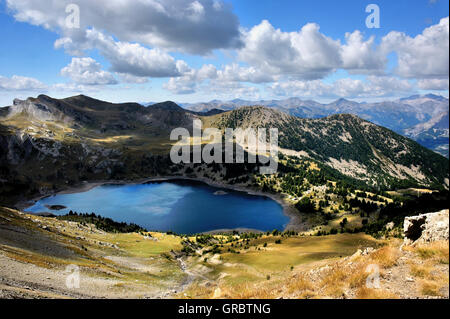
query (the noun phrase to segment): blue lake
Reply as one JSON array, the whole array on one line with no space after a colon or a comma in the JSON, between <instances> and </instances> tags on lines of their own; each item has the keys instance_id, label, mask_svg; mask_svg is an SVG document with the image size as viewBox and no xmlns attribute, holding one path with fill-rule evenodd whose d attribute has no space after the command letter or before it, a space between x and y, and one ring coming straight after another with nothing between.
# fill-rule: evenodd
<instances>
[{"instance_id":1,"label":"blue lake","mask_svg":"<svg viewBox=\"0 0 450 319\"><path fill-rule=\"evenodd\" d=\"M202 183L187 181L170 181L142 184L120 185L105 185L94 188L86 192L70 194L59 194L42 199L25 211L35 213L50 212L56 215L65 215L71 210L78 213L89 213L93 212L104 217L109 217L116 221L134 223L151 230L160 231L173 231L180 234L191 234L221 229L247 228L268 231L275 229L282 230L289 223L289 218L283 214L283 207L273 200L263 196L256 196L234 191L215 188ZM68 208L59 211L51 210L46 206L61 205Z\"/></svg>"}]
</instances>

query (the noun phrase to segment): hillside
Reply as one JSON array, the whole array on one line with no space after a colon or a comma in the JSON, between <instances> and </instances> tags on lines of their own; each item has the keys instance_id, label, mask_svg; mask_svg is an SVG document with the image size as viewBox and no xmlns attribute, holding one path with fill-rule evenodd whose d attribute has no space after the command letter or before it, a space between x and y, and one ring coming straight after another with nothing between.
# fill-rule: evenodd
<instances>
[{"instance_id":1,"label":"hillside","mask_svg":"<svg viewBox=\"0 0 450 319\"><path fill-rule=\"evenodd\" d=\"M398 237L404 217L445 208L448 190L448 160L411 140L353 115L341 114L318 119L303 119L266 107L245 107L227 112L198 113L184 110L171 101L145 107L135 103L115 104L80 96L60 100L40 96L23 101L16 100L12 106L0 110L0 206L19 207L31 199L78 187L89 187L107 181L141 181L146 178L182 176L221 187L267 195L281 203L292 221L284 232L182 236L145 231L137 225L125 225L93 214L71 215L55 218L28 215L16 209L0 208L0 296L11 298L171 298L304 298L331 297L336 298L447 297L445 274L448 270L448 247L439 246L427 248L437 255L418 263L421 250L398 252ZM280 129L279 171L272 175L258 175L255 164L197 164L175 165L170 162L168 151L173 143L168 139L171 129L180 126L190 128L194 118L202 119L203 127L232 128L263 127ZM375 261L380 262L390 284L377 291L364 289L365 266ZM65 286L67 265L77 265L82 273L81 290L73 291ZM413 282L405 280L405 272L416 278Z\"/></svg>"},{"instance_id":2,"label":"hillside","mask_svg":"<svg viewBox=\"0 0 450 319\"><path fill-rule=\"evenodd\" d=\"M207 126L223 128L274 127L279 129L279 142L281 148L296 151L302 157L313 159L332 168L349 177L364 181L369 185L381 187L385 186L389 187L399 181L410 181L424 185L448 185L448 160L408 139L393 132L352 115L341 114L319 119L301 119L264 107L244 107L233 111L217 115L205 120Z\"/></svg>"},{"instance_id":3,"label":"hillside","mask_svg":"<svg viewBox=\"0 0 450 319\"><path fill-rule=\"evenodd\" d=\"M3 116L11 120L19 116L24 116L26 120L48 121L59 123L65 123L74 128L79 128L90 129L103 133L111 131L142 130L146 133L154 133L162 130L166 131L173 128L176 125L192 125L190 113L185 111L173 102L167 102L155 104L151 107L145 107L136 103L128 103L116 104L94 99L83 95L76 96L63 99L54 99L45 95L41 95L36 98L30 98L24 101L19 100L15 100L13 105L3 109Z\"/></svg>"},{"instance_id":4,"label":"hillside","mask_svg":"<svg viewBox=\"0 0 450 319\"><path fill-rule=\"evenodd\" d=\"M0 207L0 298L162 298L185 285L187 275L183 271L174 257L166 258L172 249L179 251L182 247L180 238L169 235L154 233L109 233L99 229L92 224L46 218L29 215L13 210ZM79 289L66 287L66 277L72 272L67 270L69 265L79 267L80 276Z\"/></svg>"},{"instance_id":5,"label":"hillside","mask_svg":"<svg viewBox=\"0 0 450 319\"><path fill-rule=\"evenodd\" d=\"M427 132L426 137L411 133L429 122L432 122L443 113L448 113L449 107L449 102L447 98L431 94L422 95L417 95L393 101L386 101L370 103L358 102L343 99L339 99L333 102L325 104L309 100L303 100L299 98L290 98L283 100L263 100L257 101L241 100L223 101L215 100L210 102L193 104L182 104L183 107L195 111L207 111L211 109L219 109L224 111L228 111L247 106L259 105L281 111L288 114L302 118L320 118L330 116L336 114L352 114L376 124L390 129L415 140L424 146L448 157L448 134L442 136L443 131L435 132ZM448 119L447 122L443 121L441 129L448 130Z\"/></svg>"},{"instance_id":6,"label":"hillside","mask_svg":"<svg viewBox=\"0 0 450 319\"><path fill-rule=\"evenodd\" d=\"M84 96L78 96L60 100L41 95L37 98L30 98L25 101L15 100L12 106L0 109L0 180L2 187L0 200L12 202L41 194L46 194L87 181L98 180L132 180L161 175L184 175L182 168L171 164L168 155L171 146L174 142L169 140L170 131L176 127L192 128L192 119L201 118L209 126L221 128L230 127L275 127L279 129L282 152L302 160L312 161L327 173L320 178L337 181L347 178L350 184L360 183L370 187L385 189L405 188L414 186L438 188L448 187L448 160L393 132L351 115L337 115L320 119L301 119L266 107L247 107L225 113L214 114L198 113L184 110L173 102L166 102L145 107L135 103L115 104L97 100ZM228 177L238 167L233 167L223 171ZM246 170L239 172L251 178Z\"/></svg>"},{"instance_id":7,"label":"hillside","mask_svg":"<svg viewBox=\"0 0 450 319\"><path fill-rule=\"evenodd\" d=\"M363 234L341 234L317 237L289 233L226 235L182 237L161 233L110 233L100 230L93 224L39 217L0 207L0 298L180 298L185 299L208 298L282 298L286 299L337 298L448 298L448 240L398 249L402 241L394 238L379 240ZM378 289L367 287L365 283L370 273L368 265L379 264L380 285ZM77 269L80 276L79 289L67 285L68 275L74 273L72 269Z\"/></svg>"},{"instance_id":8,"label":"hillside","mask_svg":"<svg viewBox=\"0 0 450 319\"><path fill-rule=\"evenodd\" d=\"M30 98L24 101L14 100L14 105L0 109L0 181L2 185L0 199L8 199L22 195L44 193L79 183L84 180L98 180L114 178L133 179L143 175L152 176L164 171L168 164L166 156L170 148L169 134L173 128L181 126L188 128L192 126L192 120L196 115L185 111L172 102L160 103L147 108L135 103L114 104L93 99L82 95L60 100L41 95L37 98Z\"/></svg>"}]
</instances>

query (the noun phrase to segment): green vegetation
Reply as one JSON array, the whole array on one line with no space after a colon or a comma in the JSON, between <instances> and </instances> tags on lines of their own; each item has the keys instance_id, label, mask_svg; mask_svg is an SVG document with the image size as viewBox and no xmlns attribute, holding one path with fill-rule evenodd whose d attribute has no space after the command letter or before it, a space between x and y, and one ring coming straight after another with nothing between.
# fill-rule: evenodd
<instances>
[{"instance_id":1,"label":"green vegetation","mask_svg":"<svg viewBox=\"0 0 450 319\"><path fill-rule=\"evenodd\" d=\"M319 179L327 175L334 175L333 180L348 182L357 187L364 186L382 190L426 186L436 189L443 189L444 179L448 177L449 163L446 158L427 149L415 142L397 134L390 130L375 125L352 115L341 114L319 119L302 119L262 107L245 107L204 119L206 126L222 128L245 128L249 127L278 128L279 132L284 132L279 137L279 143L282 148L306 153L309 160L317 162L321 172L315 176ZM338 170L330 165L330 159L334 159L339 162L348 164L348 173L343 174L346 170ZM406 169L413 166L418 167L429 181L422 182L413 171ZM397 166L398 172L402 173L403 177L388 172L391 165ZM299 167L299 171L307 171Z\"/></svg>"},{"instance_id":2,"label":"green vegetation","mask_svg":"<svg viewBox=\"0 0 450 319\"><path fill-rule=\"evenodd\" d=\"M377 237L379 237L386 234L385 225L389 222L394 222L395 227L402 228L404 219L407 216L411 216L430 212L439 211L443 209L448 209L449 191L441 191L428 194L424 194L418 197L406 197L401 201L397 200L381 208L377 219L375 219L365 224L360 230ZM396 233L400 236L402 236L402 232L400 231Z\"/></svg>"},{"instance_id":3,"label":"green vegetation","mask_svg":"<svg viewBox=\"0 0 450 319\"><path fill-rule=\"evenodd\" d=\"M316 212L316 208L314 204L309 197L305 197L299 201L295 206L300 212L305 213L312 213Z\"/></svg>"},{"instance_id":4,"label":"green vegetation","mask_svg":"<svg viewBox=\"0 0 450 319\"><path fill-rule=\"evenodd\" d=\"M124 222L119 223L109 218L105 218L101 216L94 213L88 214L79 213L70 211L68 214L61 216L57 216L56 219L62 220L78 222L84 225L88 223L90 224L94 224L97 228L107 232L116 233L120 233L147 232L147 230L133 223L129 224Z\"/></svg>"}]
</instances>

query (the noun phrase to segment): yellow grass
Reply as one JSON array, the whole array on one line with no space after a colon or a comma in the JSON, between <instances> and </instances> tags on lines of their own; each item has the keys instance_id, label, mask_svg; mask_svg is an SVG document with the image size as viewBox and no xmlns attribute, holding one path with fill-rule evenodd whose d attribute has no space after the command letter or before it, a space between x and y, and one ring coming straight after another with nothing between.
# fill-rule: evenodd
<instances>
[{"instance_id":1,"label":"yellow grass","mask_svg":"<svg viewBox=\"0 0 450 319\"><path fill-rule=\"evenodd\" d=\"M396 264L400 254L399 249L394 247L388 246L384 246L376 251L370 255L372 261L381 267L385 268L389 268L395 265Z\"/></svg>"},{"instance_id":2,"label":"yellow grass","mask_svg":"<svg viewBox=\"0 0 450 319\"><path fill-rule=\"evenodd\" d=\"M175 236L171 235L152 233L152 237L153 236L159 240L155 241L149 239L145 239L142 235L135 233L131 233L127 234L108 234L106 235L109 242L115 243L122 249L126 250L131 256L140 257L148 257L170 252L172 250L180 250L182 247L180 238Z\"/></svg>"},{"instance_id":3,"label":"yellow grass","mask_svg":"<svg viewBox=\"0 0 450 319\"><path fill-rule=\"evenodd\" d=\"M348 256L352 254L359 248L372 246L373 247L377 245L377 241L369 236L362 234L340 234L336 235L318 237L312 236L285 238L281 238L283 244L279 245L274 242L280 237L264 237L251 242L250 246L257 245L261 250L250 249L246 251L241 251L241 254L223 253L222 255L223 261L235 264L244 264L253 267L259 272L289 270L291 266L295 266L330 258L338 258L342 256ZM266 241L268 244L266 248L261 247Z\"/></svg>"},{"instance_id":4,"label":"yellow grass","mask_svg":"<svg viewBox=\"0 0 450 319\"><path fill-rule=\"evenodd\" d=\"M332 268L324 277L320 284L324 289L327 295L334 297L339 297L343 295L344 290L346 281L349 275L348 271L344 270L343 268L336 264Z\"/></svg>"},{"instance_id":5,"label":"yellow grass","mask_svg":"<svg viewBox=\"0 0 450 319\"><path fill-rule=\"evenodd\" d=\"M287 292L291 294L296 294L303 293L307 291L311 291L314 290L313 284L306 277L306 276L302 274L297 274L299 275L295 275L290 281L290 285L287 288Z\"/></svg>"},{"instance_id":6,"label":"yellow grass","mask_svg":"<svg viewBox=\"0 0 450 319\"><path fill-rule=\"evenodd\" d=\"M352 269L351 274L348 280L350 288L356 288L364 286L366 282L366 280L369 274L366 270L367 268L367 264L365 263L362 263L358 264Z\"/></svg>"},{"instance_id":7,"label":"yellow grass","mask_svg":"<svg viewBox=\"0 0 450 319\"><path fill-rule=\"evenodd\" d=\"M375 289L364 287L362 287L358 289L356 293L356 297L359 299L397 299L397 297L393 294L384 290L380 289Z\"/></svg>"},{"instance_id":8,"label":"yellow grass","mask_svg":"<svg viewBox=\"0 0 450 319\"><path fill-rule=\"evenodd\" d=\"M272 299L276 297L276 290L269 286L256 286L252 284L244 284L239 286L232 289L228 289L224 294L225 299L230 297L234 299Z\"/></svg>"},{"instance_id":9,"label":"yellow grass","mask_svg":"<svg viewBox=\"0 0 450 319\"><path fill-rule=\"evenodd\" d=\"M431 270L432 272L432 267L428 266L419 265L413 264L410 268L410 272L412 276L422 278L428 278L432 279Z\"/></svg>"},{"instance_id":10,"label":"yellow grass","mask_svg":"<svg viewBox=\"0 0 450 319\"><path fill-rule=\"evenodd\" d=\"M440 241L424 245L419 245L410 249L415 252L423 259L433 259L437 260L440 264L449 264L449 246L448 241Z\"/></svg>"},{"instance_id":11,"label":"yellow grass","mask_svg":"<svg viewBox=\"0 0 450 319\"><path fill-rule=\"evenodd\" d=\"M421 286L420 288L421 292L423 295L432 296L441 296L440 292L439 291L441 287L440 285L432 281L429 281L425 280L421 282Z\"/></svg>"},{"instance_id":12,"label":"yellow grass","mask_svg":"<svg viewBox=\"0 0 450 319\"><path fill-rule=\"evenodd\" d=\"M176 297L180 298L189 299L205 299L212 298L214 294L215 289L214 286L207 286L196 281L196 282L192 283L186 291Z\"/></svg>"}]
</instances>

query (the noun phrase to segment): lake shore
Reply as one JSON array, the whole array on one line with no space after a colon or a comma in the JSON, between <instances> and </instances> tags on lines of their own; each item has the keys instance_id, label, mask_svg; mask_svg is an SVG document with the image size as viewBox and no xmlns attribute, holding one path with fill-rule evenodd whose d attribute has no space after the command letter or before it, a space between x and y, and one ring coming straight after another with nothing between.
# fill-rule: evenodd
<instances>
[{"instance_id":1,"label":"lake shore","mask_svg":"<svg viewBox=\"0 0 450 319\"><path fill-rule=\"evenodd\" d=\"M306 231L310 225L307 222L303 221L298 211L293 204L286 200L282 194L274 193L265 193L260 190L237 185L232 185L222 182L215 181L202 177L172 176L160 176L156 177L152 177L135 180L103 180L99 181L85 182L63 190L42 195L31 200L18 202L15 206L20 210L24 210L33 205L38 201L50 196L65 194L83 193L103 185L134 185L156 182L174 181L178 180L200 182L215 188L235 191L249 194L250 195L261 196L269 198L275 201L282 206L284 215L289 216L289 222L283 230L290 231ZM231 232L234 230L241 232L246 230L255 232L258 230L242 229L220 229L216 230L212 230L204 233Z\"/></svg>"}]
</instances>

